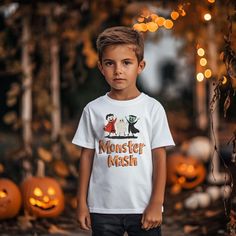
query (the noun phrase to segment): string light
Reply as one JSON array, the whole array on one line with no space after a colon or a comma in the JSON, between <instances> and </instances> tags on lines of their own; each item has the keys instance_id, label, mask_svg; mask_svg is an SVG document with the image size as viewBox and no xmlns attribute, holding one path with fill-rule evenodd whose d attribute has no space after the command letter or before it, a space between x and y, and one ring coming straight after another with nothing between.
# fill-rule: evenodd
<instances>
[{"instance_id":1,"label":"string light","mask_svg":"<svg viewBox=\"0 0 236 236\"><path fill-rule=\"evenodd\" d=\"M210 21L211 19L211 14L207 13L204 15L204 19L207 21Z\"/></svg>"},{"instance_id":2,"label":"string light","mask_svg":"<svg viewBox=\"0 0 236 236\"><path fill-rule=\"evenodd\" d=\"M208 0L209 3L215 3L215 0Z\"/></svg>"},{"instance_id":3,"label":"string light","mask_svg":"<svg viewBox=\"0 0 236 236\"><path fill-rule=\"evenodd\" d=\"M197 54L200 56L204 56L205 54L205 50L203 48L199 48L197 51Z\"/></svg>"},{"instance_id":4,"label":"string light","mask_svg":"<svg viewBox=\"0 0 236 236\"><path fill-rule=\"evenodd\" d=\"M153 21L155 21L158 17L159 16L155 14L151 14L150 16Z\"/></svg>"},{"instance_id":5,"label":"string light","mask_svg":"<svg viewBox=\"0 0 236 236\"><path fill-rule=\"evenodd\" d=\"M164 27L167 29L171 29L173 26L173 21L171 20L165 20L164 23Z\"/></svg>"},{"instance_id":6,"label":"string light","mask_svg":"<svg viewBox=\"0 0 236 236\"><path fill-rule=\"evenodd\" d=\"M156 22L158 26L163 26L165 21L165 18L161 17L159 17L155 20L155 24Z\"/></svg>"},{"instance_id":7,"label":"string light","mask_svg":"<svg viewBox=\"0 0 236 236\"><path fill-rule=\"evenodd\" d=\"M198 82L202 82L204 78L204 77L203 73L198 73L196 77Z\"/></svg>"},{"instance_id":8,"label":"string light","mask_svg":"<svg viewBox=\"0 0 236 236\"><path fill-rule=\"evenodd\" d=\"M175 20L179 17L179 13L175 11L172 11L171 16L172 19Z\"/></svg>"},{"instance_id":9,"label":"string light","mask_svg":"<svg viewBox=\"0 0 236 236\"><path fill-rule=\"evenodd\" d=\"M146 22L147 28L147 30L151 31L149 32L154 32L158 29L158 25L154 22L148 22L147 24Z\"/></svg>"},{"instance_id":10,"label":"string light","mask_svg":"<svg viewBox=\"0 0 236 236\"><path fill-rule=\"evenodd\" d=\"M206 66L207 62L206 58L201 58L200 61L200 65L202 66Z\"/></svg>"},{"instance_id":11,"label":"string light","mask_svg":"<svg viewBox=\"0 0 236 236\"><path fill-rule=\"evenodd\" d=\"M139 23L138 25L138 23L134 25L133 26L134 29L142 32L146 32L148 29L147 30L147 25L144 23Z\"/></svg>"},{"instance_id":12,"label":"string light","mask_svg":"<svg viewBox=\"0 0 236 236\"><path fill-rule=\"evenodd\" d=\"M226 76L223 76L223 79L222 84L226 84L227 83L227 79Z\"/></svg>"},{"instance_id":13,"label":"string light","mask_svg":"<svg viewBox=\"0 0 236 236\"><path fill-rule=\"evenodd\" d=\"M210 78L212 75L212 71L210 69L206 69L204 73L204 74L206 78Z\"/></svg>"},{"instance_id":14,"label":"string light","mask_svg":"<svg viewBox=\"0 0 236 236\"><path fill-rule=\"evenodd\" d=\"M133 26L133 29L144 32L148 31L153 32L157 31L159 27L166 27L164 28L169 29L173 28L174 24L172 20L177 20L181 15L182 17L186 15L186 13L184 9L185 6L190 5L190 3L185 3L183 4L179 4L177 9L172 11L170 15L169 19L164 19L166 18L156 15L158 14L152 13L148 10L143 10L141 14L137 17L137 24L136 22Z\"/></svg>"}]
</instances>

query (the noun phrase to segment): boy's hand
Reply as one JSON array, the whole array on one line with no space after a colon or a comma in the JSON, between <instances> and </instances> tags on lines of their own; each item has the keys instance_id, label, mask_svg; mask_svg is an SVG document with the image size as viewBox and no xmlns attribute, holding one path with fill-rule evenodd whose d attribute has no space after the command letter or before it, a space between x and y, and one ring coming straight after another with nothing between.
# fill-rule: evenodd
<instances>
[{"instance_id":1,"label":"boy's hand","mask_svg":"<svg viewBox=\"0 0 236 236\"><path fill-rule=\"evenodd\" d=\"M91 228L91 222L89 210L87 206L87 205L80 206L80 204L78 204L76 215L77 220L81 229L84 230L90 230Z\"/></svg>"},{"instance_id":2,"label":"boy's hand","mask_svg":"<svg viewBox=\"0 0 236 236\"><path fill-rule=\"evenodd\" d=\"M146 230L148 230L154 228L155 228L161 225L162 221L162 205L160 204L152 204L150 203L145 210L143 214L141 222L142 224L142 228Z\"/></svg>"}]
</instances>

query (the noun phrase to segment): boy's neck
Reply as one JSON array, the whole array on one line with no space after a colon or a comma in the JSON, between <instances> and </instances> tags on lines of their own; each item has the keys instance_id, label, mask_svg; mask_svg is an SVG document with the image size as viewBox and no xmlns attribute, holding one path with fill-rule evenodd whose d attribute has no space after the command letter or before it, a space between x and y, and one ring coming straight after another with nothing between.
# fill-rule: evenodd
<instances>
[{"instance_id":1,"label":"boy's neck","mask_svg":"<svg viewBox=\"0 0 236 236\"><path fill-rule=\"evenodd\" d=\"M129 100L133 99L137 97L142 93L137 89L138 90L133 91L132 93L128 93L128 94L122 91L115 91L111 90L108 94L109 97L116 100Z\"/></svg>"}]
</instances>

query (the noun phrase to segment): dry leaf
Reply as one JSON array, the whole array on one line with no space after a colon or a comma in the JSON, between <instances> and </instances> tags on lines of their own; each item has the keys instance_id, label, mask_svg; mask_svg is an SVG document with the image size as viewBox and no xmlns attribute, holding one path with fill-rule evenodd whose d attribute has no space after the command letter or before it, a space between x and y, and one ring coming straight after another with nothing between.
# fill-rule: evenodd
<instances>
[{"instance_id":1,"label":"dry leaf","mask_svg":"<svg viewBox=\"0 0 236 236\"><path fill-rule=\"evenodd\" d=\"M51 162L52 160L52 154L47 150L41 147L39 147L37 151L40 158L46 162Z\"/></svg>"},{"instance_id":2,"label":"dry leaf","mask_svg":"<svg viewBox=\"0 0 236 236\"><path fill-rule=\"evenodd\" d=\"M79 176L79 174L77 168L76 169L75 165L71 165L73 164L69 165L69 169L71 173L74 177L76 177L77 180Z\"/></svg>"},{"instance_id":3,"label":"dry leaf","mask_svg":"<svg viewBox=\"0 0 236 236\"><path fill-rule=\"evenodd\" d=\"M61 229L55 225L52 224L48 230L50 234L59 234L66 235L70 235L72 234L68 231Z\"/></svg>"},{"instance_id":4,"label":"dry leaf","mask_svg":"<svg viewBox=\"0 0 236 236\"><path fill-rule=\"evenodd\" d=\"M78 32L74 30L67 30L69 29L65 30L62 34L62 36L64 39L68 39L73 41L77 40L79 36L78 37Z\"/></svg>"},{"instance_id":5,"label":"dry leaf","mask_svg":"<svg viewBox=\"0 0 236 236\"><path fill-rule=\"evenodd\" d=\"M72 197L74 198L70 199L70 204L73 209L76 209L77 207L77 197Z\"/></svg>"},{"instance_id":6,"label":"dry leaf","mask_svg":"<svg viewBox=\"0 0 236 236\"><path fill-rule=\"evenodd\" d=\"M183 208L183 203L182 202L178 202L174 205L174 209L177 210L182 210Z\"/></svg>"},{"instance_id":7,"label":"dry leaf","mask_svg":"<svg viewBox=\"0 0 236 236\"><path fill-rule=\"evenodd\" d=\"M185 225L184 228L184 233L187 234L188 234L198 229L199 227L199 226Z\"/></svg>"},{"instance_id":8,"label":"dry leaf","mask_svg":"<svg viewBox=\"0 0 236 236\"><path fill-rule=\"evenodd\" d=\"M19 84L15 83L14 82L11 86L10 90L7 92L7 97L17 97L15 96L19 95L21 89Z\"/></svg>"},{"instance_id":9,"label":"dry leaf","mask_svg":"<svg viewBox=\"0 0 236 236\"><path fill-rule=\"evenodd\" d=\"M12 106L16 105L17 101L16 97L9 97L8 99L7 97L7 102L6 103L8 107L12 107Z\"/></svg>"},{"instance_id":10,"label":"dry leaf","mask_svg":"<svg viewBox=\"0 0 236 236\"><path fill-rule=\"evenodd\" d=\"M33 226L31 222L29 221L34 220L37 218L33 216L30 216L26 211L24 216L21 216L17 217L17 221L19 226L22 230L26 230L32 228Z\"/></svg>"},{"instance_id":11,"label":"dry leaf","mask_svg":"<svg viewBox=\"0 0 236 236\"><path fill-rule=\"evenodd\" d=\"M68 185L68 183L65 178L57 178L57 181L62 188L66 188Z\"/></svg>"},{"instance_id":12,"label":"dry leaf","mask_svg":"<svg viewBox=\"0 0 236 236\"><path fill-rule=\"evenodd\" d=\"M24 149L26 148L21 147L16 149L10 150L8 151L7 154L8 157L13 159L15 160L22 159L26 158L29 153L26 153L28 152Z\"/></svg>"},{"instance_id":13,"label":"dry leaf","mask_svg":"<svg viewBox=\"0 0 236 236\"><path fill-rule=\"evenodd\" d=\"M171 188L171 192L170 190L171 194L175 195L180 193L182 189L182 188L180 184L174 184Z\"/></svg>"},{"instance_id":14,"label":"dry leaf","mask_svg":"<svg viewBox=\"0 0 236 236\"><path fill-rule=\"evenodd\" d=\"M17 120L17 116L16 112L11 111L13 112L8 112L8 113L4 115L3 120L7 125L8 123L8 125L13 123Z\"/></svg>"},{"instance_id":15,"label":"dry leaf","mask_svg":"<svg viewBox=\"0 0 236 236\"><path fill-rule=\"evenodd\" d=\"M63 143L65 147L66 151L71 158L75 161L79 159L81 155L81 148L79 148L75 145L67 141L63 142Z\"/></svg>"},{"instance_id":16,"label":"dry leaf","mask_svg":"<svg viewBox=\"0 0 236 236\"><path fill-rule=\"evenodd\" d=\"M43 126L44 126L46 130L50 131L52 129L52 125L50 121L48 120L43 120Z\"/></svg>"},{"instance_id":17,"label":"dry leaf","mask_svg":"<svg viewBox=\"0 0 236 236\"><path fill-rule=\"evenodd\" d=\"M4 165L0 163L0 174L4 172Z\"/></svg>"},{"instance_id":18,"label":"dry leaf","mask_svg":"<svg viewBox=\"0 0 236 236\"><path fill-rule=\"evenodd\" d=\"M221 214L221 210L208 210L205 212L205 216L211 218L209 217L213 217L219 214L220 212Z\"/></svg>"},{"instance_id":19,"label":"dry leaf","mask_svg":"<svg viewBox=\"0 0 236 236\"><path fill-rule=\"evenodd\" d=\"M34 121L32 124L33 131L38 131L41 125L42 124L38 121Z\"/></svg>"},{"instance_id":20,"label":"dry leaf","mask_svg":"<svg viewBox=\"0 0 236 236\"><path fill-rule=\"evenodd\" d=\"M59 176L63 178L67 177L69 174L69 170L67 166L64 161L60 160L56 160L58 161L55 161L54 166L54 170L58 176Z\"/></svg>"}]
</instances>

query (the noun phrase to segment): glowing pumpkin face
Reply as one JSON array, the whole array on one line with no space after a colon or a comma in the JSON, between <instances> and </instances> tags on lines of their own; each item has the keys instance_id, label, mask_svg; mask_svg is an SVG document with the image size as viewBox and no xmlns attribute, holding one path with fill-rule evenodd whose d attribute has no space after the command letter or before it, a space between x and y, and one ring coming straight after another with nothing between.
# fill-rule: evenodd
<instances>
[{"instance_id":1,"label":"glowing pumpkin face","mask_svg":"<svg viewBox=\"0 0 236 236\"><path fill-rule=\"evenodd\" d=\"M62 191L58 183L54 179L46 177L33 177L23 182L22 186L22 190L24 205L25 208L29 213L38 217L55 217L59 215L63 211L64 207L64 196Z\"/></svg>"},{"instance_id":2,"label":"glowing pumpkin face","mask_svg":"<svg viewBox=\"0 0 236 236\"><path fill-rule=\"evenodd\" d=\"M181 186L182 188L186 189L190 189L195 187L199 185L199 184L203 182L206 176L206 171L202 163L195 159L191 157L190 156L186 157L176 154L174 155L169 157L167 163L167 181L172 184L177 184Z\"/></svg>"},{"instance_id":3,"label":"glowing pumpkin face","mask_svg":"<svg viewBox=\"0 0 236 236\"><path fill-rule=\"evenodd\" d=\"M21 205L21 194L19 189L11 180L5 179L0 179L0 220L5 219L7 219L15 217L18 213L20 209Z\"/></svg>"}]
</instances>

